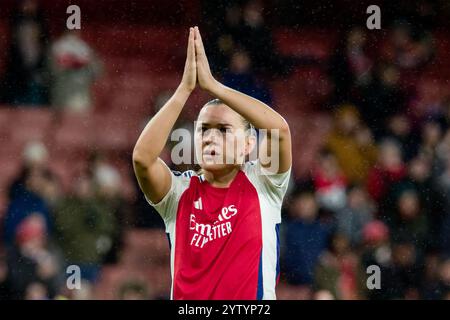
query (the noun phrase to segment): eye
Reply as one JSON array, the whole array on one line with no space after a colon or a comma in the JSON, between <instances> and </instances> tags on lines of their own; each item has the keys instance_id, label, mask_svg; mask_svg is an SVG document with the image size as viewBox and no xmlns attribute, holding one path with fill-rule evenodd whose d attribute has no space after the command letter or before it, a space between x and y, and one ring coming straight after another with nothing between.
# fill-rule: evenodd
<instances>
[{"instance_id":1,"label":"eye","mask_svg":"<svg viewBox=\"0 0 450 320\"><path fill-rule=\"evenodd\" d=\"M218 128L220 130L221 134L228 134L233 133L233 128L231 126L225 125L226 126L222 126Z\"/></svg>"}]
</instances>

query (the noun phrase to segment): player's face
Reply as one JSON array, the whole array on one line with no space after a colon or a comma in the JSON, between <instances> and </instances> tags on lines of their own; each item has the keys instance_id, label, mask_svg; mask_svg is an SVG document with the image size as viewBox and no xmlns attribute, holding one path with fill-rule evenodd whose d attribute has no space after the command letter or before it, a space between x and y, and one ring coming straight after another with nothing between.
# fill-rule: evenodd
<instances>
[{"instance_id":1,"label":"player's face","mask_svg":"<svg viewBox=\"0 0 450 320\"><path fill-rule=\"evenodd\" d=\"M210 171L217 171L232 167L238 164L242 164L248 151L248 139L245 125L241 116L233 110L227 106L223 105L211 105L204 107L201 111L197 120L195 131L195 144L196 156L202 169Z\"/></svg>"}]
</instances>

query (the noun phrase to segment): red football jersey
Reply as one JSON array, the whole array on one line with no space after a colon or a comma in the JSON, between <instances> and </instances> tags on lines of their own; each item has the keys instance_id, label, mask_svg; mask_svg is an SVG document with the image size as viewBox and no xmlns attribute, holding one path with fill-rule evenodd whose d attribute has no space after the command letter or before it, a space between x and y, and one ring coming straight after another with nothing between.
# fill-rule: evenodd
<instances>
[{"instance_id":1,"label":"red football jersey","mask_svg":"<svg viewBox=\"0 0 450 320\"><path fill-rule=\"evenodd\" d=\"M267 173L257 160L245 163L228 188L217 188L209 184L202 175L198 176L194 171L172 172L171 188L165 197L157 204L151 203L164 219L171 247L172 299L234 299L239 300L262 299L275 299L275 288L279 272L279 225L281 221L281 205L289 183L290 171L275 175Z\"/></svg>"}]
</instances>

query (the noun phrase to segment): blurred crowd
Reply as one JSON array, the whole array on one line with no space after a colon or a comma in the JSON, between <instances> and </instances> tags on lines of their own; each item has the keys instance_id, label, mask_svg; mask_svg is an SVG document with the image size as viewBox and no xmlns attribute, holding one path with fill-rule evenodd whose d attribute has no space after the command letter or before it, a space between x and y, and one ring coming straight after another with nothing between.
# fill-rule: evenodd
<instances>
[{"instance_id":1,"label":"blurred crowd","mask_svg":"<svg viewBox=\"0 0 450 320\"><path fill-rule=\"evenodd\" d=\"M50 39L47 24L38 1L32 0L17 1L17 6L10 18L11 43L8 56L7 69L3 78L0 95L1 102L14 105L29 106L41 106L50 105L56 108L69 109L76 112L81 112L92 106L89 88L101 70L102 66L95 53L86 42L81 39L79 30L67 30L58 39Z\"/></svg>"},{"instance_id":2,"label":"blurred crowd","mask_svg":"<svg viewBox=\"0 0 450 320\"><path fill-rule=\"evenodd\" d=\"M63 193L60 182L48 164L48 154L44 145L37 142L32 142L26 145L23 156L23 170L11 184L8 191L8 207L2 223L2 250L0 260L0 298L25 299L47 299L65 293L66 281L66 268L73 264L80 268L82 280L91 285L96 282L102 266L117 263L122 244L123 231L132 226L137 226L131 212L141 209L125 201L121 194L121 178L118 170L98 154L93 155L89 161L89 169L73 181L73 187L69 193ZM87 289L83 294L88 295Z\"/></svg>"},{"instance_id":3,"label":"blurred crowd","mask_svg":"<svg viewBox=\"0 0 450 320\"><path fill-rule=\"evenodd\" d=\"M332 126L306 177L294 176L284 206L280 235L281 255L281 272L278 296L282 299L450 299L450 90L431 85L417 86L414 81L436 59L433 34L433 24L428 15L418 15L413 19L392 20L387 29L385 45L374 52L368 42L368 31L362 27L352 27L343 32L330 60L325 64L308 55L292 56L281 54L273 40L270 26L266 21L263 1L231 1L216 13L220 21L213 17L205 20L210 64L225 84L270 104L275 103L270 86L272 80L289 77L297 67L308 66L325 68L333 89L321 111L329 115ZM8 205L1 222L0 259L0 299L91 299L103 266L116 264L120 259L125 231L134 228L164 229L163 222L141 196L129 201L121 195L121 174L99 151L90 155L88 169L74 180L70 192L64 192L49 163L49 155L45 145L39 142L29 142L23 150L23 168L7 189ZM20 0L10 22L11 41L5 73L1 75L0 98L2 103L20 108L52 107L57 112L89 113L92 107L91 87L104 68L93 48L81 38L80 31L67 31L58 38L50 39L44 17L36 0ZM144 281L128 278L114 295L118 299L166 299L170 288L165 296L151 295L152 288ZM66 290L67 265L80 265L84 290ZM380 266L381 289L369 290L366 285L367 268L372 265ZM155 102L155 110L168 98L165 92ZM420 10L433 10L425 1Z\"/></svg>"},{"instance_id":4,"label":"blurred crowd","mask_svg":"<svg viewBox=\"0 0 450 320\"><path fill-rule=\"evenodd\" d=\"M416 20L398 20L391 24L384 48L379 48L377 57L369 50L367 29L352 27L337 47L328 67L328 73L334 84L334 93L330 98L328 110L332 117L332 128L315 160L309 179L304 179L294 187L285 207L286 220L284 225L282 267L287 284L286 297L306 299L450 299L450 213L448 188L450 120L450 90L441 90L438 83L417 89L415 82L428 65L435 60L432 30ZM381 289L369 290L365 281L370 275L368 267L373 265L380 266Z\"/></svg>"}]
</instances>

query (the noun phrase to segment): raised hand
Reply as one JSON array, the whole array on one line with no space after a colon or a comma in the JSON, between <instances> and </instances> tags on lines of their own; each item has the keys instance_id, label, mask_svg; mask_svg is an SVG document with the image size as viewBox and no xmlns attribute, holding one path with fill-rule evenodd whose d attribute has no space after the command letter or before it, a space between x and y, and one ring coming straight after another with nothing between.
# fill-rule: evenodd
<instances>
[{"instance_id":1,"label":"raised hand","mask_svg":"<svg viewBox=\"0 0 450 320\"><path fill-rule=\"evenodd\" d=\"M190 93L194 90L196 85L197 79L197 67L196 62L195 45L194 41L195 37L195 32L194 28L190 28L189 35L187 50L187 54L184 71L182 79L180 85L180 87Z\"/></svg>"},{"instance_id":2,"label":"raised hand","mask_svg":"<svg viewBox=\"0 0 450 320\"><path fill-rule=\"evenodd\" d=\"M197 70L197 77L199 85L202 89L207 91L212 92L217 83L211 72L210 68L202 40L198 27L194 27L195 39L195 51Z\"/></svg>"}]
</instances>

